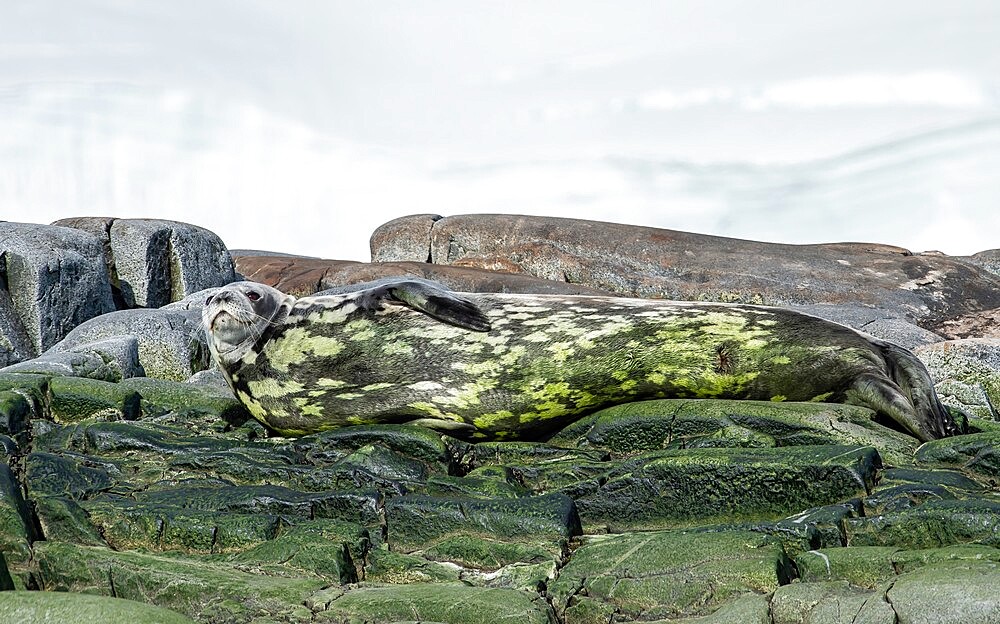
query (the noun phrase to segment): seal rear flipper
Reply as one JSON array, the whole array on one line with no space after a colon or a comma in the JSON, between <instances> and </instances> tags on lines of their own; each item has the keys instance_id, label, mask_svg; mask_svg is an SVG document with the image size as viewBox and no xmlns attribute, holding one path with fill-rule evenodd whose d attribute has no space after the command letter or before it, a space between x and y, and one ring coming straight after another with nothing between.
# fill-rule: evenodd
<instances>
[{"instance_id":1,"label":"seal rear flipper","mask_svg":"<svg viewBox=\"0 0 1000 624\"><path fill-rule=\"evenodd\" d=\"M438 284L427 280L414 279L386 282L362 292L355 301L359 308L375 311L381 309L383 303L395 303L405 305L443 322L473 331L485 332L491 329L490 321L474 302L464 298Z\"/></svg>"},{"instance_id":2,"label":"seal rear flipper","mask_svg":"<svg viewBox=\"0 0 1000 624\"><path fill-rule=\"evenodd\" d=\"M857 377L847 391L847 403L867 407L888 418L924 443L945 436L940 428L937 414L923 410L918 410L900 387L887 378L872 374L865 374Z\"/></svg>"}]
</instances>

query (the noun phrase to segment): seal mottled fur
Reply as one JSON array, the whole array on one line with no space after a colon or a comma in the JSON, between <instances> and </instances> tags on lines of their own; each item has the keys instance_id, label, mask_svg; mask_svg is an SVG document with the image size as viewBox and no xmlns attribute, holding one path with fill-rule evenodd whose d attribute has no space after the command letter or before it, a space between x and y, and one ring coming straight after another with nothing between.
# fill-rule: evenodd
<instances>
[{"instance_id":1,"label":"seal mottled fur","mask_svg":"<svg viewBox=\"0 0 1000 624\"><path fill-rule=\"evenodd\" d=\"M454 293L435 283L418 279L391 279L373 283L358 290L296 299L262 284L241 281L223 288L207 301L202 315L211 351L235 393L257 419L282 434L299 435L354 424L413 422L476 439L531 439L561 427L582 415L616 403L670 397L842 402L869 407L924 441L952 434L956 426L939 401L924 366L907 350L834 323L786 309L758 306L583 296Z\"/></svg>"}]
</instances>

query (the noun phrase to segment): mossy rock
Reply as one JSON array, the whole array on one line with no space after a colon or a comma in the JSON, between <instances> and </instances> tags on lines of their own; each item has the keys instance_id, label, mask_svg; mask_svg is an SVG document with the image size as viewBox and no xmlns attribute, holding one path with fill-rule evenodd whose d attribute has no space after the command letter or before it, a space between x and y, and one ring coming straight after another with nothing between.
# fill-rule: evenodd
<instances>
[{"instance_id":1,"label":"mossy rock","mask_svg":"<svg viewBox=\"0 0 1000 624\"><path fill-rule=\"evenodd\" d=\"M50 383L49 389L51 394L50 413L52 420L61 424L73 423L88 420L136 420L141 414L141 399L137 392L119 384L80 377L53 377Z\"/></svg>"},{"instance_id":2,"label":"mossy rock","mask_svg":"<svg viewBox=\"0 0 1000 624\"><path fill-rule=\"evenodd\" d=\"M15 477L9 466L0 462L0 551L7 563L17 570L23 569L31 559L30 543L35 538L28 510Z\"/></svg>"},{"instance_id":3,"label":"mossy rock","mask_svg":"<svg viewBox=\"0 0 1000 624\"><path fill-rule=\"evenodd\" d=\"M305 599L328 582L320 579L255 574L234 569L228 561L209 562L173 556L154 555L135 552L117 552L109 549L43 541L33 545L38 568L36 580L41 589L93 593L147 602L174 610L197 620L209 622L245 622L253 618L283 616L286 622L310 622L312 613L301 606Z\"/></svg>"},{"instance_id":4,"label":"mossy rock","mask_svg":"<svg viewBox=\"0 0 1000 624\"><path fill-rule=\"evenodd\" d=\"M384 547L371 550L369 554L364 576L366 583L387 584L435 583L458 582L461 578L461 570L456 566L444 564L413 555L395 552Z\"/></svg>"},{"instance_id":5,"label":"mossy rock","mask_svg":"<svg viewBox=\"0 0 1000 624\"><path fill-rule=\"evenodd\" d=\"M168 505L155 505L127 500L112 499L85 502L83 506L92 522L109 546L116 550L173 551L189 553L222 553L246 550L276 537L280 531L281 521L278 515L260 513L242 514L186 509Z\"/></svg>"},{"instance_id":6,"label":"mossy rock","mask_svg":"<svg viewBox=\"0 0 1000 624\"><path fill-rule=\"evenodd\" d=\"M958 544L971 543L1000 547L1000 502L981 499L941 500L931 501L905 510L876 516L846 519L845 525L848 546L892 546L905 549L933 548Z\"/></svg>"},{"instance_id":7,"label":"mossy rock","mask_svg":"<svg viewBox=\"0 0 1000 624\"><path fill-rule=\"evenodd\" d=\"M32 403L26 396L20 393L8 390L0 392L0 433L11 437L17 440L22 444L26 441L26 433L30 426L30 421L33 414Z\"/></svg>"},{"instance_id":8,"label":"mossy rock","mask_svg":"<svg viewBox=\"0 0 1000 624\"><path fill-rule=\"evenodd\" d=\"M780 519L801 510L835 503L868 494L881 467L880 457L874 448L821 445L781 448L739 449L725 448L651 452L618 464L599 488L576 499L581 518L589 531L607 524L614 531L639 528L651 528Z\"/></svg>"},{"instance_id":9,"label":"mossy rock","mask_svg":"<svg viewBox=\"0 0 1000 624\"><path fill-rule=\"evenodd\" d=\"M256 569L274 570L279 568L316 576L338 584L353 583L359 579L361 570L370 548L370 538L368 530L358 524L333 520L320 519L305 521L287 528L278 536L227 558L236 566L249 571Z\"/></svg>"},{"instance_id":10,"label":"mossy rock","mask_svg":"<svg viewBox=\"0 0 1000 624\"><path fill-rule=\"evenodd\" d=\"M375 426L368 425L345 427L309 436L298 438L296 444L310 461L318 463L326 463L337 460L363 447L375 445L423 462L427 465L431 473L448 474L448 468L452 460L451 452L439 434L423 427L404 425L387 424Z\"/></svg>"},{"instance_id":11,"label":"mossy rock","mask_svg":"<svg viewBox=\"0 0 1000 624\"><path fill-rule=\"evenodd\" d=\"M940 548L909 550L888 546L863 546L823 549L798 554L795 559L800 579L806 582L835 581L845 581L856 587L874 589L903 573L910 572L929 565L962 564L979 561L1000 562L1000 549L981 545L958 545Z\"/></svg>"},{"instance_id":12,"label":"mossy rock","mask_svg":"<svg viewBox=\"0 0 1000 624\"><path fill-rule=\"evenodd\" d=\"M249 414L239 401L229 392L210 385L189 383L144 377L135 377L123 380L118 384L123 388L136 392L140 395L143 417L154 417L169 413L187 416L206 414L230 423L241 423L249 418Z\"/></svg>"},{"instance_id":13,"label":"mossy rock","mask_svg":"<svg viewBox=\"0 0 1000 624\"><path fill-rule=\"evenodd\" d=\"M768 594L791 579L791 566L779 540L758 533L742 531L699 532L677 531L658 531L587 537L560 572L559 577L549 585L548 592L558 613L566 615L568 622L570 609L581 610L584 602L595 602L606 606L623 621L707 615L731 598L749 593ZM605 613L608 609L591 604L586 611Z\"/></svg>"},{"instance_id":14,"label":"mossy rock","mask_svg":"<svg viewBox=\"0 0 1000 624\"><path fill-rule=\"evenodd\" d=\"M473 587L455 583L399 585L384 587L364 587L352 589L331 601L325 611L317 613L315 621L319 623L328 622L340 624L387 624L407 621L438 622L446 624L500 623L521 624L553 624L555 620L548 605L537 594L507 589Z\"/></svg>"},{"instance_id":15,"label":"mossy rock","mask_svg":"<svg viewBox=\"0 0 1000 624\"><path fill-rule=\"evenodd\" d=\"M891 605L884 601L882 596L877 592L863 590L842 581L838 582L819 582L795 583L780 587L774 593L771 599L771 624L897 624L898 621Z\"/></svg>"},{"instance_id":16,"label":"mossy rock","mask_svg":"<svg viewBox=\"0 0 1000 624\"><path fill-rule=\"evenodd\" d=\"M71 622L75 624L107 624L113 622L128 622L132 624L193 624L193 620L171 610L132 600L87 594L62 592L16 591L12 592L0 592L0 621L27 624L54 622Z\"/></svg>"},{"instance_id":17,"label":"mossy rock","mask_svg":"<svg viewBox=\"0 0 1000 624\"><path fill-rule=\"evenodd\" d=\"M964 561L946 565L929 565L898 577L885 592L885 600L891 604L899 622L932 622L936 624L992 624L1000 620L1000 565L994 561Z\"/></svg>"},{"instance_id":18,"label":"mossy rock","mask_svg":"<svg viewBox=\"0 0 1000 624\"><path fill-rule=\"evenodd\" d=\"M955 467L983 477L994 478L1000 477L1000 431L990 431L935 440L922 445L915 456L920 465Z\"/></svg>"},{"instance_id":19,"label":"mossy rock","mask_svg":"<svg viewBox=\"0 0 1000 624\"><path fill-rule=\"evenodd\" d=\"M568 426L548 441L551 445L607 450L617 457L627 457L652 450L731 447L776 447L833 444L876 447L889 464L909 465L918 442L910 436L880 425L874 421L874 413L869 409L841 404L756 401L663 399L618 405L599 411Z\"/></svg>"},{"instance_id":20,"label":"mossy rock","mask_svg":"<svg viewBox=\"0 0 1000 624\"><path fill-rule=\"evenodd\" d=\"M558 546L580 532L579 520L572 498L559 494L510 499L506 498L487 500L420 496L414 495L389 498L385 503L388 544L395 550L408 552L429 547L446 538L457 535L467 535L535 543L541 541L549 541Z\"/></svg>"}]
</instances>

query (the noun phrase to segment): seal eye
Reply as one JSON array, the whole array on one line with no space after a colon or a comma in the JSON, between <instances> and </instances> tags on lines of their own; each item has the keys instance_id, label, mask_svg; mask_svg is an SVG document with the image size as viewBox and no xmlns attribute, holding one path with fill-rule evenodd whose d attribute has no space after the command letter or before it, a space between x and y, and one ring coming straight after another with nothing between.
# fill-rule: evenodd
<instances>
[{"instance_id":1,"label":"seal eye","mask_svg":"<svg viewBox=\"0 0 1000 624\"><path fill-rule=\"evenodd\" d=\"M253 302L257 302L260 298L260 294L254 291L249 291L246 295L249 300Z\"/></svg>"}]
</instances>

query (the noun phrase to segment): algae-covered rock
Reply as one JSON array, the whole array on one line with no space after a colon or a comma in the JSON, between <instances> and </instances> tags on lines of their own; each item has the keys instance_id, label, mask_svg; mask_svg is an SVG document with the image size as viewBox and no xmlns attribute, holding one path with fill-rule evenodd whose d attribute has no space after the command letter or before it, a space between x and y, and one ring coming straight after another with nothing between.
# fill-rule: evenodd
<instances>
[{"instance_id":1,"label":"algae-covered rock","mask_svg":"<svg viewBox=\"0 0 1000 624\"><path fill-rule=\"evenodd\" d=\"M987 477L1000 477L1000 431L992 431L936 440L922 445L915 456L919 464L957 467Z\"/></svg>"},{"instance_id":2,"label":"algae-covered rock","mask_svg":"<svg viewBox=\"0 0 1000 624\"><path fill-rule=\"evenodd\" d=\"M994 561L965 561L945 566L927 566L900 576L885 593L885 598L892 606L900 622L947 624L990 624L1000 621L1000 564Z\"/></svg>"},{"instance_id":3,"label":"algae-covered rock","mask_svg":"<svg viewBox=\"0 0 1000 624\"><path fill-rule=\"evenodd\" d=\"M320 579L255 574L234 569L228 562L199 561L135 552L117 552L109 549L46 541L34 544L34 551L38 566L37 581L41 589L50 590L95 593L151 603L174 610L202 622L233 622L248 621L254 617L283 616L289 621L309 622L311 615L308 610L298 618L288 618L297 611L304 600L327 582Z\"/></svg>"},{"instance_id":4,"label":"algae-covered rock","mask_svg":"<svg viewBox=\"0 0 1000 624\"><path fill-rule=\"evenodd\" d=\"M0 592L0 621L27 624L40 624L52 622L71 622L75 624L106 624L116 622L127 622L131 624L193 624L193 620L173 611L160 607L133 600L87 594L61 592L17 591L13 592Z\"/></svg>"},{"instance_id":5,"label":"algae-covered rock","mask_svg":"<svg viewBox=\"0 0 1000 624\"><path fill-rule=\"evenodd\" d=\"M7 464L0 462L0 554L4 555L8 564L19 568L30 560L31 555L30 544L34 537L27 506L21 492L17 481L13 473Z\"/></svg>"},{"instance_id":6,"label":"algae-covered rock","mask_svg":"<svg viewBox=\"0 0 1000 624\"><path fill-rule=\"evenodd\" d=\"M670 526L782 518L803 509L832 503L869 493L881 464L879 456L874 448L821 445L780 448L743 449L716 448L648 453L617 465L598 489L576 500L583 523L605 523L613 528Z\"/></svg>"},{"instance_id":7,"label":"algae-covered rock","mask_svg":"<svg viewBox=\"0 0 1000 624\"><path fill-rule=\"evenodd\" d=\"M385 507L388 541L393 548L406 552L429 546L446 537L463 534L524 541L551 541L558 544L581 532L579 520L573 500L563 494L489 500L435 497L412 495L394 497L386 500Z\"/></svg>"},{"instance_id":8,"label":"algae-covered rock","mask_svg":"<svg viewBox=\"0 0 1000 624\"><path fill-rule=\"evenodd\" d=\"M845 525L848 546L894 546L907 549L930 548L956 544L971 543L1000 547L1000 501L981 499L961 500L934 500L905 510L876 516L846 519Z\"/></svg>"},{"instance_id":9,"label":"algae-covered rock","mask_svg":"<svg viewBox=\"0 0 1000 624\"><path fill-rule=\"evenodd\" d=\"M23 441L29 426L30 419L33 412L31 402L24 395L9 391L0 391L0 433Z\"/></svg>"},{"instance_id":10,"label":"algae-covered rock","mask_svg":"<svg viewBox=\"0 0 1000 624\"><path fill-rule=\"evenodd\" d=\"M465 624L476 622L523 624L554 624L555 620L550 608L537 594L507 589L472 587L457 583L399 585L384 587L363 587L350 590L330 602L323 611L316 614L316 622L360 624L385 624L408 621L437 622L448 624Z\"/></svg>"},{"instance_id":11,"label":"algae-covered rock","mask_svg":"<svg viewBox=\"0 0 1000 624\"><path fill-rule=\"evenodd\" d=\"M136 420L141 412L140 394L120 384L79 377L54 377L50 384L51 399L50 412L53 421L63 424L78 422L84 420Z\"/></svg>"},{"instance_id":12,"label":"algae-covered rock","mask_svg":"<svg viewBox=\"0 0 1000 624\"><path fill-rule=\"evenodd\" d=\"M615 457L626 457L651 450L724 447L775 447L832 444L876 447L885 461L892 464L909 464L918 442L912 437L873 422L874 413L867 408L838 404L758 401L662 399L618 405L601 410L568 426L548 441L555 445L609 450Z\"/></svg>"},{"instance_id":13,"label":"algae-covered rock","mask_svg":"<svg viewBox=\"0 0 1000 624\"><path fill-rule=\"evenodd\" d=\"M896 615L891 605L885 601L879 593L856 588L845 582L812 582L790 584L776 589L771 600L771 624L897 624Z\"/></svg>"},{"instance_id":14,"label":"algae-covered rock","mask_svg":"<svg viewBox=\"0 0 1000 624\"><path fill-rule=\"evenodd\" d=\"M284 530L281 534L254 547L232 555L228 559L239 569L249 572L259 571L265 573L284 570L286 574L299 574L312 575L336 583L343 584L356 582L369 550L370 542L368 530L358 524L325 519L303 521Z\"/></svg>"},{"instance_id":15,"label":"algae-covered rock","mask_svg":"<svg viewBox=\"0 0 1000 624\"><path fill-rule=\"evenodd\" d=\"M969 338L968 339L947 341L921 347L913 351L927 367L942 401L950 405L961 408L980 418L999 420L996 410L1000 402L1000 338Z\"/></svg>"},{"instance_id":16,"label":"algae-covered rock","mask_svg":"<svg viewBox=\"0 0 1000 624\"><path fill-rule=\"evenodd\" d=\"M617 613L621 621L643 620L708 614L731 597L749 593L768 594L791 578L791 566L779 541L769 536L743 531L699 532L677 530L587 537L547 589L556 609L568 621L587 621L578 612Z\"/></svg>"}]
</instances>

